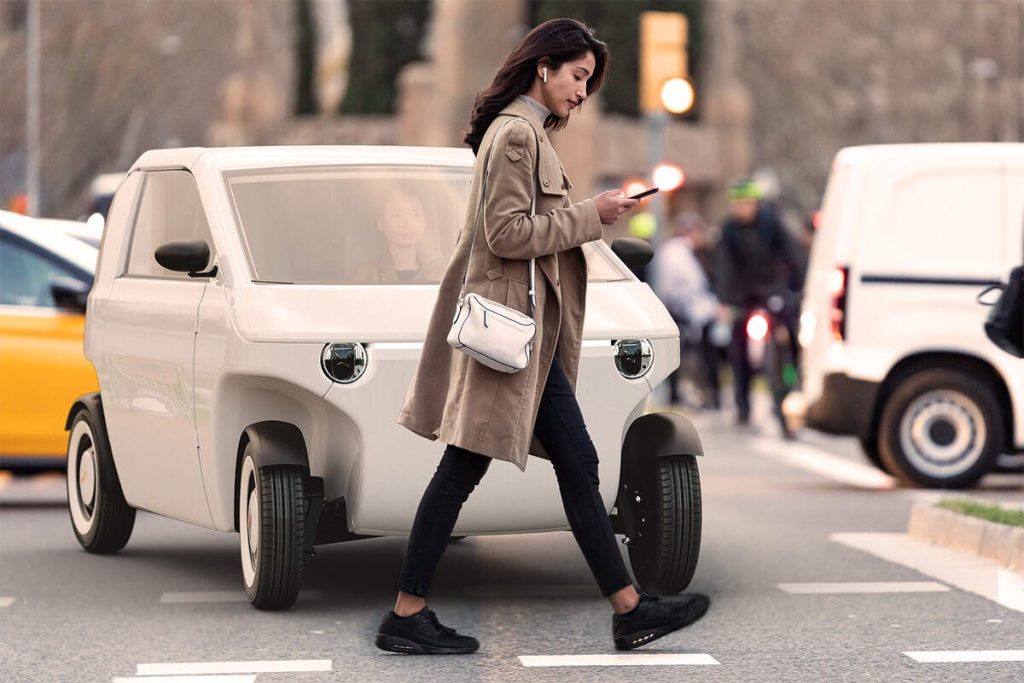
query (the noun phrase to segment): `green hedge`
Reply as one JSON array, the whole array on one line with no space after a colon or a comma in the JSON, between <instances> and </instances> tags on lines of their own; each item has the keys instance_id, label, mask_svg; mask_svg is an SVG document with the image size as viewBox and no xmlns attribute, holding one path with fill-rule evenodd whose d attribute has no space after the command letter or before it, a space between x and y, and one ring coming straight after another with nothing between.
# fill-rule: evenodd
<instances>
[{"instance_id":1,"label":"green hedge","mask_svg":"<svg viewBox=\"0 0 1024 683\"><path fill-rule=\"evenodd\" d=\"M1005 509L995 505L990 505L962 499L941 500L936 506L957 513L1011 526L1024 527L1024 511L1018 510Z\"/></svg>"}]
</instances>

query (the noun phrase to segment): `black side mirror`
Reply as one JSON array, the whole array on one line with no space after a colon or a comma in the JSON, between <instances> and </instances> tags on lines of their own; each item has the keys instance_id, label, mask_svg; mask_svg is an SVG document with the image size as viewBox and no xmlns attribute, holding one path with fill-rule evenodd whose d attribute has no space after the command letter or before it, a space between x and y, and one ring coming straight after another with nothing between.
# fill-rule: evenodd
<instances>
[{"instance_id":1,"label":"black side mirror","mask_svg":"<svg viewBox=\"0 0 1024 683\"><path fill-rule=\"evenodd\" d=\"M50 280L50 290L56 306L60 309L82 313L86 311L87 302L90 286L76 279L63 277L55 277Z\"/></svg>"},{"instance_id":2,"label":"black side mirror","mask_svg":"<svg viewBox=\"0 0 1024 683\"><path fill-rule=\"evenodd\" d=\"M187 273L191 277L211 277L217 274L217 267L204 272L210 260L210 249L208 244L202 240L196 241L174 241L165 243L157 248L154 255L158 264L171 271Z\"/></svg>"},{"instance_id":3,"label":"black side mirror","mask_svg":"<svg viewBox=\"0 0 1024 683\"><path fill-rule=\"evenodd\" d=\"M654 255L653 249L649 243L644 240L637 238L618 238L613 241L611 245L612 251L631 269L636 270L641 268L651 261Z\"/></svg>"}]
</instances>

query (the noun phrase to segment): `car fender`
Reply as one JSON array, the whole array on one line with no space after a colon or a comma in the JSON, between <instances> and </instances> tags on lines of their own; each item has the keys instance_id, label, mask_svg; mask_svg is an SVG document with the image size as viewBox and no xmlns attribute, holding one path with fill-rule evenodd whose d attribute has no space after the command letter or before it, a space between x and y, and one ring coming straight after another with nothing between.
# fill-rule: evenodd
<instances>
[{"instance_id":1,"label":"car fender","mask_svg":"<svg viewBox=\"0 0 1024 683\"><path fill-rule=\"evenodd\" d=\"M243 430L244 438L239 450L239 463L240 465L245 443L254 443L254 463L258 468L273 465L294 465L308 470L309 466L305 440L300 429L291 423L273 420L269 420L251 424Z\"/></svg>"},{"instance_id":2,"label":"car fender","mask_svg":"<svg viewBox=\"0 0 1024 683\"><path fill-rule=\"evenodd\" d=\"M691 420L685 416L674 412L653 412L641 416L632 422L627 431L622 448L622 466L624 471L629 471L634 467L652 463L662 457L674 455L685 455L704 456L703 448L697 429Z\"/></svg>"},{"instance_id":3,"label":"car fender","mask_svg":"<svg viewBox=\"0 0 1024 683\"><path fill-rule=\"evenodd\" d=\"M241 467L246 445L250 443L254 444L254 465L258 468L273 465L295 465L309 471L308 456L304 437L300 429L291 423L273 420L254 423L245 428L239 441L234 482L234 530L239 531L238 511L240 478Z\"/></svg>"},{"instance_id":4,"label":"car fender","mask_svg":"<svg viewBox=\"0 0 1024 683\"><path fill-rule=\"evenodd\" d=\"M94 435L97 441L97 459L101 472L100 482L104 489L111 493L124 496L123 492L113 459L100 395L97 391L81 396L74 401L69 411L65 424L65 431L70 431L73 422L76 415L83 410L91 413L95 420L95 431Z\"/></svg>"}]
</instances>

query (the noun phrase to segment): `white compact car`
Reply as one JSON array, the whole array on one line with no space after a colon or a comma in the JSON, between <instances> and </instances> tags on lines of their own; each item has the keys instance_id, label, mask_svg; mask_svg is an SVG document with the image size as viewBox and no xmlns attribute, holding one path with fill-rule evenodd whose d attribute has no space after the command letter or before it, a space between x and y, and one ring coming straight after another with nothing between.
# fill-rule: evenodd
<instances>
[{"instance_id":1,"label":"white compact car","mask_svg":"<svg viewBox=\"0 0 1024 683\"><path fill-rule=\"evenodd\" d=\"M1024 450L1024 362L995 346L982 329L989 309L976 301L980 292L999 281L1024 258L1024 143L872 146L845 148L836 155L824 200L822 222L813 245L801 317L802 391L788 396L783 409L794 427L802 422L821 431L858 436L868 457L877 465L911 485L952 488L970 486L995 467L1001 455L1010 464L1014 453Z\"/></svg>"},{"instance_id":2,"label":"white compact car","mask_svg":"<svg viewBox=\"0 0 1024 683\"><path fill-rule=\"evenodd\" d=\"M147 152L136 162L117 190L106 224L95 282L88 300L85 352L98 373L100 392L80 398L69 411L68 480L70 514L78 541L91 552L114 552L127 545L137 508L223 532L239 532L243 585L255 607L286 608L297 598L304 562L316 544L409 533L419 500L443 453L443 444L418 437L395 422L418 360L440 280L466 213L474 158L465 148L324 147L159 150ZM687 586L697 565L701 526L700 485L695 457L703 452L693 423L679 413L646 411L648 395L679 363L678 328L649 287L634 277L621 258L639 265L652 256L646 242L624 239L611 248L600 240L584 245L590 284L576 393L600 458L600 491L616 532L624 535L636 581L650 592L676 593ZM454 536L568 530L554 471L545 460L534 459L524 473L514 466L492 468L463 508ZM392 263L413 248L423 265L413 279Z\"/></svg>"}]
</instances>

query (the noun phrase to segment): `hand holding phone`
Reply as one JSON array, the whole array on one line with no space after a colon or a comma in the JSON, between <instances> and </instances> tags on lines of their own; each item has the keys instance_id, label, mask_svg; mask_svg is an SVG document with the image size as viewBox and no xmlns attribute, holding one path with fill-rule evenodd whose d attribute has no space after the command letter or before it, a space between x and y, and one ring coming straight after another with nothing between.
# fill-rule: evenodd
<instances>
[{"instance_id":1,"label":"hand holding phone","mask_svg":"<svg viewBox=\"0 0 1024 683\"><path fill-rule=\"evenodd\" d=\"M653 194L659 191L659 188L655 187L633 195L629 196L630 199L634 199L638 200L645 197Z\"/></svg>"}]
</instances>

